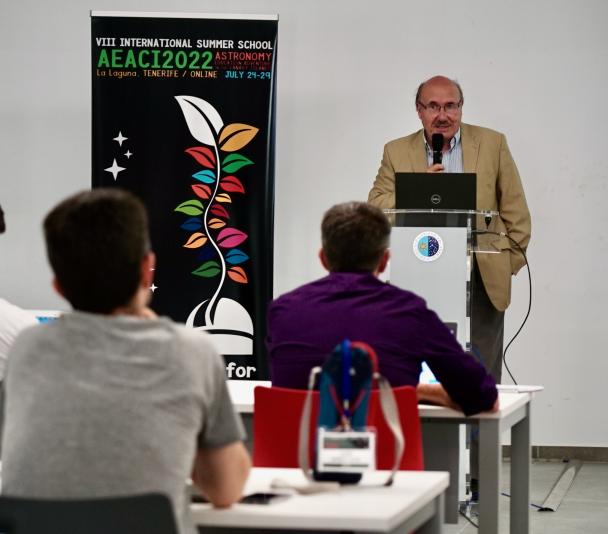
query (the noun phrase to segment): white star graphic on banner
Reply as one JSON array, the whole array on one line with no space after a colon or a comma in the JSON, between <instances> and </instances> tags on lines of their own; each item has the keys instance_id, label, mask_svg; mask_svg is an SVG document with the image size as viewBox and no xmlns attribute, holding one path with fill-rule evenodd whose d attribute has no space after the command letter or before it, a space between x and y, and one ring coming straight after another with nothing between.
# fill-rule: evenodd
<instances>
[{"instance_id":1,"label":"white star graphic on banner","mask_svg":"<svg viewBox=\"0 0 608 534\"><path fill-rule=\"evenodd\" d=\"M133 153L128 150L124 155L129 159Z\"/></svg>"},{"instance_id":2,"label":"white star graphic on banner","mask_svg":"<svg viewBox=\"0 0 608 534\"><path fill-rule=\"evenodd\" d=\"M117 137L113 138L113 140L117 141L119 144L119 146L122 146L122 142L128 139L128 138L123 136L120 130L119 133Z\"/></svg>"},{"instance_id":3,"label":"white star graphic on banner","mask_svg":"<svg viewBox=\"0 0 608 534\"><path fill-rule=\"evenodd\" d=\"M155 290L159 287L157 286L156 286L153 282L151 286L150 285L150 289L154 294Z\"/></svg>"},{"instance_id":4,"label":"white star graphic on banner","mask_svg":"<svg viewBox=\"0 0 608 534\"><path fill-rule=\"evenodd\" d=\"M113 164L111 167L104 169L105 171L110 172L112 173L115 180L117 180L117 176L119 172L120 172L126 169L117 165L116 159L113 160Z\"/></svg>"}]
</instances>

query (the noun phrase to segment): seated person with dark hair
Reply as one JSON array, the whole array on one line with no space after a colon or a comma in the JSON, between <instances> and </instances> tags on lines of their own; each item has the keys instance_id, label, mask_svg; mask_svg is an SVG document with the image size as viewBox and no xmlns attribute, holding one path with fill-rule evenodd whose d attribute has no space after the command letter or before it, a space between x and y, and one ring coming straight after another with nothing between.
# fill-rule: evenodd
<instances>
[{"instance_id":1,"label":"seated person with dark hair","mask_svg":"<svg viewBox=\"0 0 608 534\"><path fill-rule=\"evenodd\" d=\"M22 332L12 347L7 368L4 429L2 445L2 492L12 496L44 498L86 498L158 492L170 497L181 534L196 532L190 520L186 481L191 475L195 485L215 506L229 506L239 498L251 464L242 442L245 433L229 399L223 362L204 333L192 331L165 318L159 318L148 308L155 258L150 249L147 216L142 203L130 193L116 189L99 189L74 195L56 206L43 221L48 257L54 273L54 288L70 302L74 311L49 324L36 326Z\"/></svg>"},{"instance_id":2,"label":"seated person with dark hair","mask_svg":"<svg viewBox=\"0 0 608 534\"><path fill-rule=\"evenodd\" d=\"M376 276L386 268L389 256L390 223L381 210L365 203L351 202L334 206L325 213L322 223L322 248L319 254L321 262L330 275L296 289L274 300L268 311L268 335L267 339L272 385L291 388L306 388L311 368L321 364L336 345L344 338L367 342L377 351L380 371L394 387L404 385L417 386L419 400L458 407L466 414L498 409L496 384L482 365L464 351L453 335L433 311L428 309L423 299L412 293L380 281ZM422 361L427 363L441 384L418 384Z\"/></svg>"}]
</instances>

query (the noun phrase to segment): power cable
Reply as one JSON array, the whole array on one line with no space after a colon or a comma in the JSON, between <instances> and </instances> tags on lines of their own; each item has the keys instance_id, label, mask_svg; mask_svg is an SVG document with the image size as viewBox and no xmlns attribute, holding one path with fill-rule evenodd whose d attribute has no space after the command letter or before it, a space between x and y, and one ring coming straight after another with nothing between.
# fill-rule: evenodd
<instances>
[{"instance_id":1,"label":"power cable","mask_svg":"<svg viewBox=\"0 0 608 534\"><path fill-rule=\"evenodd\" d=\"M494 232L487 230L474 230L473 234L490 234L509 239L517 248L522 255L524 259L528 274L529 290L529 299L527 311L521 324L506 346L503 352L502 358L504 366L515 385L519 385L511 372L507 363L506 356L508 350L513 342L521 332L529 317L531 311L532 301L532 287L530 267L525 252L519 243L504 232Z\"/></svg>"}]
</instances>

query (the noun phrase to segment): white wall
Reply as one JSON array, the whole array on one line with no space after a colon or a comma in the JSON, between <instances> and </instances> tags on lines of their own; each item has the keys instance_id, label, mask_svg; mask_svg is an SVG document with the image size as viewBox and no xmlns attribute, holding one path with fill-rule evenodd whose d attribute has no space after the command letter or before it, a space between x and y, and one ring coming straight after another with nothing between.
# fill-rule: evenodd
<instances>
[{"instance_id":1,"label":"white wall","mask_svg":"<svg viewBox=\"0 0 608 534\"><path fill-rule=\"evenodd\" d=\"M412 101L416 85L437 72L459 79L465 92L464 120L506 132L522 176L533 217L533 236L529 254L534 282L533 312L527 326L508 355L512 370L521 383L543 383L547 388L535 401L534 444L608 446L608 423L599 397L608 376L605 342L608 326L604 314L608 285L602 275L608 260L605 230L608 226L606 152L602 147L608 118L606 92L608 77L608 3L603 0L472 1L421 3L391 0L373 2L358 0L222 0L122 1L98 0L92 6L77 0L3 2L0 6L0 199L8 219L8 233L0 238L0 295L26 307L65 307L51 292L39 221L52 205L69 193L89 186L90 158L90 73L89 10L119 10L280 13L279 30L275 293L280 293L323 274L315 258L319 242L319 221L324 210L337 201L365 198L375 175L384 142L419 128ZM523 273L515 279L514 302L507 316L507 337L517 328L527 306L527 283Z\"/></svg>"}]
</instances>

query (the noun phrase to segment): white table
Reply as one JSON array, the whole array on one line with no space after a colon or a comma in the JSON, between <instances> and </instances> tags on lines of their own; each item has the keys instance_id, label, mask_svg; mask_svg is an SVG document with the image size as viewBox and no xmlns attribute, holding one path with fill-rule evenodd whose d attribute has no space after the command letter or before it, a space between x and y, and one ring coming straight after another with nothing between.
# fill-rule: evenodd
<instances>
[{"instance_id":1,"label":"white table","mask_svg":"<svg viewBox=\"0 0 608 534\"><path fill-rule=\"evenodd\" d=\"M228 387L230 396L235 410L241 414L253 414L254 390L257 386L271 387L271 381L237 380L228 380Z\"/></svg>"},{"instance_id":2,"label":"white table","mask_svg":"<svg viewBox=\"0 0 608 534\"><path fill-rule=\"evenodd\" d=\"M425 469L449 471L451 483L446 493L446 503L445 518L448 523L458 523L458 486L460 454L459 424L479 425L479 494L479 533L484 534L497 534L499 527L500 480L502 460L501 438L504 431L511 430L511 475L510 534L529 534L529 513L531 441L530 436L530 405L534 391L542 389L538 387L500 388L500 409L496 414L485 413L467 417L461 412L442 407L427 405L419 405L423 436ZM250 418L253 411L253 390L256 385L270 386L270 382L257 382L234 381L228 383L235 408L241 413L246 423L251 424Z\"/></svg>"},{"instance_id":3,"label":"white table","mask_svg":"<svg viewBox=\"0 0 608 534\"><path fill-rule=\"evenodd\" d=\"M266 505L238 504L223 510L213 509L209 504L192 504L191 509L194 522L206 532L222 529L226 532L246 531L250 532L269 531L285 532L304 531L340 531L394 533L406 533L414 530L418 533L437 534L442 533L443 517L443 495L449 484L449 476L447 472L411 471L397 473L394 484L388 488L380 485L386 480L387 472L367 473L359 484L342 487L336 491L305 495L299 495L291 490L272 490L269 485L273 479L280 479L294 485L303 485L306 481L299 469L254 468L246 485L245 494L267 491L293 493L288 499L276 501Z\"/></svg>"},{"instance_id":4,"label":"white table","mask_svg":"<svg viewBox=\"0 0 608 534\"><path fill-rule=\"evenodd\" d=\"M425 469L448 470L452 481L457 481L459 476L459 424L479 425L479 533L484 534L497 534L499 530L499 504L501 485L502 448L501 443L502 433L509 429L511 433L511 469L510 534L529 534L529 515L531 442L530 437L530 405L533 393L529 390L512 389L499 391L500 407L498 413L486 413L465 417L461 412L443 407L420 405L419 409L423 433ZM452 483L446 494L446 522L458 522L458 484Z\"/></svg>"}]
</instances>

